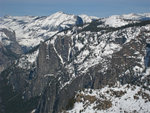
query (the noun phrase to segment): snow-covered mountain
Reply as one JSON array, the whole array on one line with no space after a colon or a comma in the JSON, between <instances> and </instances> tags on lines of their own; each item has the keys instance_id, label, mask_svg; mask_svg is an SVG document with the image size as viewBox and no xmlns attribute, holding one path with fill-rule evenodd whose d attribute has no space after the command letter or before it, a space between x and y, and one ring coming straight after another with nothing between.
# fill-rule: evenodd
<instances>
[{"instance_id":1,"label":"snow-covered mountain","mask_svg":"<svg viewBox=\"0 0 150 113\"><path fill-rule=\"evenodd\" d=\"M136 23L136 21L145 20L150 20L150 13L139 14L135 14L131 13L131 14L118 15L114 15L104 19L105 25L109 25L111 27L120 27L126 25L135 21Z\"/></svg>"},{"instance_id":2,"label":"snow-covered mountain","mask_svg":"<svg viewBox=\"0 0 150 113\"><path fill-rule=\"evenodd\" d=\"M1 17L0 20L0 26L4 26L5 27L10 28L16 32L16 34L17 42L22 46L29 48L33 47L39 44L40 42L49 38L59 31L69 28L75 25L80 25L92 22L94 20L100 19L100 18L92 16L88 16L84 14L83 15L75 16L77 15L66 14L62 12L58 12L49 16L41 16L43 17L35 16L19 16L21 17L15 16L9 16ZM146 14L137 14L119 15L114 15L107 18L102 19L106 26L107 25L111 27L120 27L128 24L134 21L143 20L149 20L150 18L150 14L148 13L144 13ZM133 21L128 21L131 20Z\"/></svg>"},{"instance_id":3,"label":"snow-covered mountain","mask_svg":"<svg viewBox=\"0 0 150 113\"><path fill-rule=\"evenodd\" d=\"M84 23L89 23L93 21L94 20L100 19L98 17L85 15L86 14L82 14L78 16L81 17Z\"/></svg>"},{"instance_id":4,"label":"snow-covered mountain","mask_svg":"<svg viewBox=\"0 0 150 113\"><path fill-rule=\"evenodd\" d=\"M96 17L89 17L87 15L85 19L85 15L83 19L79 16L68 14L66 14L62 12L58 12L49 16L41 16L43 17L35 16L19 16L21 17L15 16L11 16L1 17L0 20L0 26L5 26L8 28L10 28L16 32L16 37L18 42L21 46L32 47L36 46L37 45L42 41L50 37L59 31L69 28L75 25L82 25L82 24L87 22L91 22L93 18L95 19Z\"/></svg>"},{"instance_id":5,"label":"snow-covered mountain","mask_svg":"<svg viewBox=\"0 0 150 113\"><path fill-rule=\"evenodd\" d=\"M59 12L47 17L7 17L1 18L1 24L13 29L17 37L17 33L22 33L21 37L16 38L19 44L23 46L34 46L28 53L22 55L7 69L1 74L2 79L0 79L0 90L7 94L7 90L2 91L3 87L8 84L13 87L9 89L12 98L8 95L0 95L0 97L7 99L2 101L7 104L0 104L9 108L4 110L13 110L17 113L23 110L25 113L29 112L42 113L81 113L79 112L88 113L102 113L139 112L137 113L149 112L150 102L150 26L149 14L132 14L117 16L113 16L106 18L89 17L85 15L81 15L77 16L73 15L69 15ZM17 110L14 103L24 103L26 104L17 105ZM11 108L7 100L11 100L10 104L15 106ZM29 43L25 43L24 40L32 41ZM3 79L7 79L8 82L4 83ZM1 34L2 39L5 35ZM37 42L33 42L35 38ZM34 28L35 33L32 32Z\"/></svg>"}]
</instances>

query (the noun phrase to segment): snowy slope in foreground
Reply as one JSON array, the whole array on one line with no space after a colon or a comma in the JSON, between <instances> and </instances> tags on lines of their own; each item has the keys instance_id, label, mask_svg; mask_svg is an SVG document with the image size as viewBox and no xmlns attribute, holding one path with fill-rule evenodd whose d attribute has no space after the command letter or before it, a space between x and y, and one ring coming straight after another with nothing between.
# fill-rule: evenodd
<instances>
[{"instance_id":1,"label":"snowy slope in foreground","mask_svg":"<svg viewBox=\"0 0 150 113\"><path fill-rule=\"evenodd\" d=\"M98 90L86 89L84 91L78 92L78 93L75 98L76 98L76 102L73 109L67 112L70 113L81 113L79 112L86 113L125 113L123 112L131 113L135 112L142 113L149 113L150 111L150 91L149 91L137 86L125 85L123 86L120 85L112 87L107 87L107 86L103 88Z\"/></svg>"}]
</instances>

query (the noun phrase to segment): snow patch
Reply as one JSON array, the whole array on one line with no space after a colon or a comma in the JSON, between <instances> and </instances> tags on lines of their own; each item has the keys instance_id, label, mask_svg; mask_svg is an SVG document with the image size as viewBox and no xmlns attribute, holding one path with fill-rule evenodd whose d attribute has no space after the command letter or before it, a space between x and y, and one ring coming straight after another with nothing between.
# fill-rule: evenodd
<instances>
[{"instance_id":1,"label":"snow patch","mask_svg":"<svg viewBox=\"0 0 150 113\"><path fill-rule=\"evenodd\" d=\"M25 55L21 55L23 56L18 60L18 67L22 68L23 69L30 69L30 68L35 61L36 61L39 51L39 50L36 51L30 54Z\"/></svg>"},{"instance_id":2,"label":"snow patch","mask_svg":"<svg viewBox=\"0 0 150 113\"><path fill-rule=\"evenodd\" d=\"M129 23L125 21L121 18L120 17L119 15L112 15L114 16L110 16L110 17L105 19L105 24L110 26L111 27L120 27L128 24Z\"/></svg>"}]
</instances>

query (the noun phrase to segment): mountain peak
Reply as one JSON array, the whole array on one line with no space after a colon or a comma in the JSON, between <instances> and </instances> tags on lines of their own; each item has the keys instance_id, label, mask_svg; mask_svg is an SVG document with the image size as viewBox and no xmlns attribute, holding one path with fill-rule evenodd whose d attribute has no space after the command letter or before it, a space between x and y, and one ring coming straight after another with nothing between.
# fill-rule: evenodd
<instances>
[{"instance_id":1,"label":"mountain peak","mask_svg":"<svg viewBox=\"0 0 150 113\"><path fill-rule=\"evenodd\" d=\"M58 11L58 12L52 14L52 15L57 14L67 14L62 11Z\"/></svg>"},{"instance_id":2,"label":"mountain peak","mask_svg":"<svg viewBox=\"0 0 150 113\"><path fill-rule=\"evenodd\" d=\"M59 12L54 13L51 15L49 16L56 16L57 17L61 15L74 15L72 14L68 14L62 11L57 11Z\"/></svg>"}]
</instances>

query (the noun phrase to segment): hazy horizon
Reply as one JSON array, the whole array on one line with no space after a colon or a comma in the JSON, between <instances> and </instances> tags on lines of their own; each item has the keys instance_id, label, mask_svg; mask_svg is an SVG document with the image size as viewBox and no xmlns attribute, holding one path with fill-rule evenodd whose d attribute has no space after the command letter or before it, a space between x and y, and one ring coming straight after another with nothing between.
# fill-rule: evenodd
<instances>
[{"instance_id":1,"label":"hazy horizon","mask_svg":"<svg viewBox=\"0 0 150 113\"><path fill-rule=\"evenodd\" d=\"M6 15L15 16L28 16L26 15L33 16L45 16L50 15L59 11L65 12L65 13L69 14L73 14L77 15L82 14L86 14L90 16L105 17L113 15L117 15L133 13L146 13L150 12L150 1L148 0L105 0L82 0L71 0L73 1L65 0L61 0L63 1L57 0L14 0L0 0L0 17L2 17Z\"/></svg>"}]
</instances>

